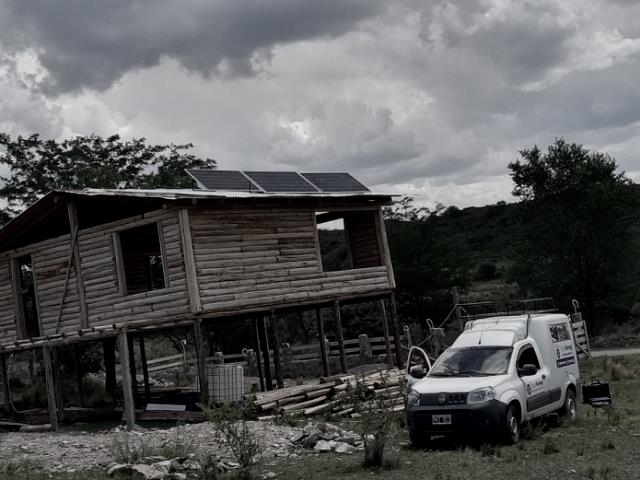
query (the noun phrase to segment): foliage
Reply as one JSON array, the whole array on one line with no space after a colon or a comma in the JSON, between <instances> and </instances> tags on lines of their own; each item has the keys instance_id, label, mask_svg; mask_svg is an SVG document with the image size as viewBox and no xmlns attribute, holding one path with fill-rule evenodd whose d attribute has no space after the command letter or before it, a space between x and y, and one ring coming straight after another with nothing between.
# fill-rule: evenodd
<instances>
[{"instance_id":1,"label":"foliage","mask_svg":"<svg viewBox=\"0 0 640 480\"><path fill-rule=\"evenodd\" d=\"M380 382L383 388L374 393L370 392L364 384L364 380L357 382L348 393L348 402L358 420L356 430L364 443L364 458L363 465L367 467L383 467L391 464L385 459L385 450L388 441L394 432L396 424L395 418L396 416L389 404L389 393L387 388L388 374L380 371Z\"/></svg>"},{"instance_id":2,"label":"foliage","mask_svg":"<svg viewBox=\"0 0 640 480\"><path fill-rule=\"evenodd\" d=\"M143 137L123 142L118 134L104 138L98 135L80 136L60 141L42 139L37 133L26 137L20 136L14 139L3 133L0 137L0 163L9 169L9 177L0 179L6 184L0 189L0 198L7 202L6 214L14 215L49 191L89 188L119 188L124 186L131 188L191 188L194 184L184 171L185 168L213 168L216 161L201 159L188 152L194 145L186 144L149 145Z\"/></svg>"},{"instance_id":3,"label":"foliage","mask_svg":"<svg viewBox=\"0 0 640 480\"><path fill-rule=\"evenodd\" d=\"M156 452L156 448L151 441L146 438L130 432L122 432L113 436L110 449L111 457L118 463L132 464L139 463L141 458L154 455Z\"/></svg>"},{"instance_id":4,"label":"foliage","mask_svg":"<svg viewBox=\"0 0 640 480\"><path fill-rule=\"evenodd\" d=\"M596 324L604 311L612 312L615 306L628 312L632 306L635 293L632 287L639 274L636 238L639 196L631 181L622 173L617 172L618 165L609 155L588 150L580 145L559 139L544 152L537 147L521 151L521 159L509 164L515 186L513 193L523 201L522 218L520 224L520 247L517 251L513 275L523 291L539 295L556 297L564 309L568 309L570 300L575 297L580 300L587 319Z\"/></svg>"},{"instance_id":5,"label":"foliage","mask_svg":"<svg viewBox=\"0 0 640 480\"><path fill-rule=\"evenodd\" d=\"M249 480L254 478L253 468L256 458L260 451L260 443L256 433L249 427L248 420L254 413L254 405L250 402L246 401L237 405L231 404L225 404L219 407L211 408L203 408L207 420L215 424L216 428L220 433L224 442L230 449L236 461L239 465L238 474L238 478L245 480Z\"/></svg>"}]
</instances>

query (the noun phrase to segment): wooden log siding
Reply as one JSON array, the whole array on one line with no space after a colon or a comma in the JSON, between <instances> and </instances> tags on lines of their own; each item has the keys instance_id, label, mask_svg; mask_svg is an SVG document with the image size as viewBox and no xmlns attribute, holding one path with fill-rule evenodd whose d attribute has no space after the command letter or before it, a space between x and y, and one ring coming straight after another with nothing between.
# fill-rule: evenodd
<instances>
[{"instance_id":1,"label":"wooden log siding","mask_svg":"<svg viewBox=\"0 0 640 480\"><path fill-rule=\"evenodd\" d=\"M14 299L11 274L10 260L3 260L0 264L0 337L3 342L10 341L17 339L16 312L14 306Z\"/></svg>"},{"instance_id":2,"label":"wooden log siding","mask_svg":"<svg viewBox=\"0 0 640 480\"><path fill-rule=\"evenodd\" d=\"M246 210L239 212L218 212L193 209L190 213L192 235L197 274L203 311L214 311L276 304L281 302L304 301L356 294L363 291L385 290L389 288L387 269L383 266L333 272L322 272L316 246L316 230L311 210L297 209ZM372 233L374 240L376 236L375 228Z\"/></svg>"},{"instance_id":3,"label":"wooden log siding","mask_svg":"<svg viewBox=\"0 0 640 480\"><path fill-rule=\"evenodd\" d=\"M84 276L90 326L109 324L130 317L135 320L165 318L175 315L182 315L189 312L189 300L186 287L186 281L177 211L171 210L155 213L146 219L131 219L127 222L118 222L113 228L91 232L86 235L81 232L79 242ZM143 224L145 222L159 222L159 231L162 235L161 244L163 246L165 273L168 284L167 288L155 290L124 296L120 292L118 276L115 261L112 232Z\"/></svg>"}]
</instances>

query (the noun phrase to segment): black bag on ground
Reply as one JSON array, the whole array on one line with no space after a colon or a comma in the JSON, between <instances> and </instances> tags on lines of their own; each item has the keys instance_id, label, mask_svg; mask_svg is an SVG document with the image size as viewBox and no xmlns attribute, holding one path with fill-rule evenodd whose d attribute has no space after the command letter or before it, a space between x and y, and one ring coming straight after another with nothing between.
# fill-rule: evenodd
<instances>
[{"instance_id":1,"label":"black bag on ground","mask_svg":"<svg viewBox=\"0 0 640 480\"><path fill-rule=\"evenodd\" d=\"M593 405L606 405L611 404L611 396L608 382L602 381L598 379L594 379L587 383L582 385L582 392L583 402Z\"/></svg>"}]
</instances>

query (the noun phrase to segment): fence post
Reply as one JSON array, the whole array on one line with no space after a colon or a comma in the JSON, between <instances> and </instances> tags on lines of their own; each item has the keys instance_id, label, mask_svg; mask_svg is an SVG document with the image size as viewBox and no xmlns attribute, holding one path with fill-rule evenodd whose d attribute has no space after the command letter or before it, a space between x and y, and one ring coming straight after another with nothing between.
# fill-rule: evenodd
<instances>
[{"instance_id":1,"label":"fence post","mask_svg":"<svg viewBox=\"0 0 640 480\"><path fill-rule=\"evenodd\" d=\"M367 360L371 358L372 354L371 345L367 334L361 334L358 336L360 355L363 360Z\"/></svg>"},{"instance_id":2,"label":"fence post","mask_svg":"<svg viewBox=\"0 0 640 480\"><path fill-rule=\"evenodd\" d=\"M219 365L223 365L224 363L224 356L223 352L215 352L214 357L214 362Z\"/></svg>"},{"instance_id":3,"label":"fence post","mask_svg":"<svg viewBox=\"0 0 640 480\"><path fill-rule=\"evenodd\" d=\"M407 344L407 348L410 349L413 345L412 337L410 329L408 325L405 325L403 328L404 334L406 338Z\"/></svg>"}]
</instances>

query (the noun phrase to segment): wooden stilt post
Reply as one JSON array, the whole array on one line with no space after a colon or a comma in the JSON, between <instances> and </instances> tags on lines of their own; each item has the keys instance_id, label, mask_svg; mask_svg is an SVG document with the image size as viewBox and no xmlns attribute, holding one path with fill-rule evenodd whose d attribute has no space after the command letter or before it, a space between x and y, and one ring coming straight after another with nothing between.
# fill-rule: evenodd
<instances>
[{"instance_id":1,"label":"wooden stilt post","mask_svg":"<svg viewBox=\"0 0 640 480\"><path fill-rule=\"evenodd\" d=\"M210 404L208 380L208 373L206 368L205 341L202 330L201 319L194 319L194 334L196 350L197 362L199 381L199 385L202 403L207 406Z\"/></svg>"},{"instance_id":2,"label":"wooden stilt post","mask_svg":"<svg viewBox=\"0 0 640 480\"><path fill-rule=\"evenodd\" d=\"M55 389L56 401L56 405L58 409L58 422L60 423L64 422L64 400L62 389L62 384L60 376L60 371L58 359L58 352L56 348L52 346L51 351L52 368L53 376L53 382Z\"/></svg>"},{"instance_id":3,"label":"wooden stilt post","mask_svg":"<svg viewBox=\"0 0 640 480\"><path fill-rule=\"evenodd\" d=\"M452 302L455 309L454 315L455 315L460 332L464 331L464 323L461 315L460 308L456 306L460 303L459 297L459 293L457 287L453 287L451 291L452 295Z\"/></svg>"},{"instance_id":4,"label":"wooden stilt post","mask_svg":"<svg viewBox=\"0 0 640 480\"><path fill-rule=\"evenodd\" d=\"M387 364L392 365L393 363L393 357L391 352L391 348L389 327L384 301L380 299L378 303L381 316L383 329L383 334L385 342L386 362Z\"/></svg>"},{"instance_id":5,"label":"wooden stilt post","mask_svg":"<svg viewBox=\"0 0 640 480\"><path fill-rule=\"evenodd\" d=\"M59 430L59 424L55 382L52 363L51 352L50 347L43 345L42 350L47 396L48 410L51 428L57 433Z\"/></svg>"},{"instance_id":6,"label":"wooden stilt post","mask_svg":"<svg viewBox=\"0 0 640 480\"><path fill-rule=\"evenodd\" d=\"M269 348L268 338L266 328L266 324L265 317L263 316L258 319L259 323L258 333L259 335L260 347L262 351L263 357L263 362L265 381L267 390L273 390L273 383L271 371Z\"/></svg>"},{"instance_id":7,"label":"wooden stilt post","mask_svg":"<svg viewBox=\"0 0 640 480\"><path fill-rule=\"evenodd\" d=\"M122 387L125 411L124 411L127 430L132 430L135 425L135 409L132 385L130 364L129 345L126 327L118 333L120 363L121 367L122 383Z\"/></svg>"},{"instance_id":8,"label":"wooden stilt post","mask_svg":"<svg viewBox=\"0 0 640 480\"><path fill-rule=\"evenodd\" d=\"M274 363L274 367L276 379L277 384L278 388L284 388L284 384L282 371L281 356L279 336L278 329L278 320L275 314L275 310L270 312L268 323L269 321L269 327L273 341Z\"/></svg>"},{"instance_id":9,"label":"wooden stilt post","mask_svg":"<svg viewBox=\"0 0 640 480\"><path fill-rule=\"evenodd\" d=\"M139 399L137 378L135 356L134 338L132 334L127 335L129 362L130 373L131 377L131 381L134 403L137 406L139 403Z\"/></svg>"},{"instance_id":10,"label":"wooden stilt post","mask_svg":"<svg viewBox=\"0 0 640 480\"><path fill-rule=\"evenodd\" d=\"M394 332L394 344L395 348L396 364L399 369L403 369L404 365L404 361L403 354L401 348L401 332L397 316L396 306L395 299L395 295L391 294L389 298L391 313L391 318L393 326Z\"/></svg>"},{"instance_id":11,"label":"wooden stilt post","mask_svg":"<svg viewBox=\"0 0 640 480\"><path fill-rule=\"evenodd\" d=\"M148 403L150 402L150 390L149 375L145 348L144 337L142 333L138 337L139 344L140 356L143 375L144 382L144 386L145 402Z\"/></svg>"},{"instance_id":12,"label":"wooden stilt post","mask_svg":"<svg viewBox=\"0 0 640 480\"><path fill-rule=\"evenodd\" d=\"M115 338L105 338L102 342L104 360L105 374L105 388L106 392L113 395L115 393L117 385L116 372L116 342Z\"/></svg>"},{"instance_id":13,"label":"wooden stilt post","mask_svg":"<svg viewBox=\"0 0 640 480\"><path fill-rule=\"evenodd\" d=\"M260 388L263 393L265 390L265 382L263 369L262 362L262 353L260 344L259 323L258 318L254 318L254 327L256 336L255 339L256 362L260 384Z\"/></svg>"},{"instance_id":14,"label":"wooden stilt post","mask_svg":"<svg viewBox=\"0 0 640 480\"><path fill-rule=\"evenodd\" d=\"M85 407L85 400L83 384L83 377L81 367L81 363L79 347L78 345L73 345L73 355L75 375L76 379L77 391L77 402L80 407Z\"/></svg>"},{"instance_id":15,"label":"wooden stilt post","mask_svg":"<svg viewBox=\"0 0 640 480\"><path fill-rule=\"evenodd\" d=\"M336 320L336 326L338 343L339 349L340 361L342 373L348 373L348 369L347 365L342 324L340 308L339 301L335 299L334 305L334 309Z\"/></svg>"},{"instance_id":16,"label":"wooden stilt post","mask_svg":"<svg viewBox=\"0 0 640 480\"><path fill-rule=\"evenodd\" d=\"M10 396L9 380L6 363L6 356L0 353L0 381L2 385L2 400L4 413L8 416L11 416L12 412Z\"/></svg>"},{"instance_id":17,"label":"wooden stilt post","mask_svg":"<svg viewBox=\"0 0 640 480\"><path fill-rule=\"evenodd\" d=\"M324 324L322 316L321 309L317 308L315 311L316 316L318 333L320 348L321 357L323 368L323 374L327 377L331 375L328 354L325 339Z\"/></svg>"}]
</instances>

